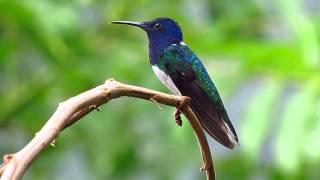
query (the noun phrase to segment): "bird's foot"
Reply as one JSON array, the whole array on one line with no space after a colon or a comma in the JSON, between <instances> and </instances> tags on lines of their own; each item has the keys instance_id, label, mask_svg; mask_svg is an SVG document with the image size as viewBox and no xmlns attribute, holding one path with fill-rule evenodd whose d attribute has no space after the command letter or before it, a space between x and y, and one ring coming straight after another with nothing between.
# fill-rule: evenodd
<instances>
[{"instance_id":1,"label":"bird's foot","mask_svg":"<svg viewBox=\"0 0 320 180\"><path fill-rule=\"evenodd\" d=\"M176 124L179 126L182 126L182 120L180 114L181 116L181 112L177 109L174 114Z\"/></svg>"}]
</instances>

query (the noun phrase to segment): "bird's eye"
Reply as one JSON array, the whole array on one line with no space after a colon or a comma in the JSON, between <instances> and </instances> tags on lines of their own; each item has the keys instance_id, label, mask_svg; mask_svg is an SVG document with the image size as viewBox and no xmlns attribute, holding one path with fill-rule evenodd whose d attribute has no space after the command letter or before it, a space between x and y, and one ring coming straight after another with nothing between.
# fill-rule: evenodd
<instances>
[{"instance_id":1,"label":"bird's eye","mask_svg":"<svg viewBox=\"0 0 320 180\"><path fill-rule=\"evenodd\" d=\"M156 29L161 29L162 27L160 23L156 23L156 25L155 23L153 27Z\"/></svg>"}]
</instances>

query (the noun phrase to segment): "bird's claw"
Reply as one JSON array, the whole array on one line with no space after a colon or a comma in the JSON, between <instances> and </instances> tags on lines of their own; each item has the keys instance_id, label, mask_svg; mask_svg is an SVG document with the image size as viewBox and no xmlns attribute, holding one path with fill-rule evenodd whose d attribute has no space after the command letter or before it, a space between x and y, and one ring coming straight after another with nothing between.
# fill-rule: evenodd
<instances>
[{"instance_id":1,"label":"bird's claw","mask_svg":"<svg viewBox=\"0 0 320 180\"><path fill-rule=\"evenodd\" d=\"M174 114L176 124L179 126L182 126L182 122L181 118L180 114L181 116L181 112L177 109Z\"/></svg>"}]
</instances>

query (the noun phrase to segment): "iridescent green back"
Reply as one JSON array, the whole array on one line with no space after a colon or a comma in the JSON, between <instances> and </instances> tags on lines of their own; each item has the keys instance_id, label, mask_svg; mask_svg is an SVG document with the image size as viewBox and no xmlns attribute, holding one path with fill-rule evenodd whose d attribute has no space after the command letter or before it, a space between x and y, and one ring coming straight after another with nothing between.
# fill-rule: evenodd
<instances>
[{"instance_id":1,"label":"iridescent green back","mask_svg":"<svg viewBox=\"0 0 320 180\"><path fill-rule=\"evenodd\" d=\"M213 103L215 103L219 110L224 113L225 117L223 117L227 120L229 119L227 115L224 111L224 107L219 94L215 86L207 72L204 66L200 60L187 46L183 45L172 45L165 49L163 54L160 58L159 62L158 67L169 74L174 78L176 70L178 69L182 71L186 71L187 69L191 67L195 74L197 83L198 83L211 99Z\"/></svg>"}]
</instances>

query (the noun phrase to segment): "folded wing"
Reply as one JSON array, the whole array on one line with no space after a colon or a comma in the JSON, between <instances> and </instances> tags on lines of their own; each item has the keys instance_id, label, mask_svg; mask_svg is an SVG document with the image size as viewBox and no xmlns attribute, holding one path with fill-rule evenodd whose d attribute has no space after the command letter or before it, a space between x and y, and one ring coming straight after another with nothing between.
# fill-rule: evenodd
<instances>
[{"instance_id":1,"label":"folded wing","mask_svg":"<svg viewBox=\"0 0 320 180\"><path fill-rule=\"evenodd\" d=\"M182 95L191 97L190 106L192 110L193 110L203 127L209 135L225 146L231 149L239 142L235 131L225 109L219 94L204 67L200 61L190 50L185 47L174 46L166 52L163 63L165 69L171 78L175 85ZM165 58L172 58L169 60Z\"/></svg>"}]
</instances>

